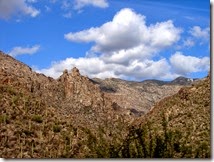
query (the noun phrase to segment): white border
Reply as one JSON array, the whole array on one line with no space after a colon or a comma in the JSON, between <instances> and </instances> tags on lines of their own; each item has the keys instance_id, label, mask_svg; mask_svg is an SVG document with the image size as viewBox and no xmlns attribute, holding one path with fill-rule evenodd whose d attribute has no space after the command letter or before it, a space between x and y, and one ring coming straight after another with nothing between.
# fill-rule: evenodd
<instances>
[{"instance_id":1,"label":"white border","mask_svg":"<svg viewBox=\"0 0 214 162\"><path fill-rule=\"evenodd\" d=\"M213 111L213 92L214 88L213 83L213 77L212 79L213 73L213 64L212 66L213 60L213 33L211 33L211 40L210 49L211 69L211 110L212 108L211 115L211 134L212 141L211 144L212 153L211 155L212 159L211 161L214 161L213 157L214 153L213 140L213 115L212 117ZM98 160L94 159L83 160L73 159L64 159L66 160L60 159L55 159L39 160L39 159L35 161L39 161L41 162L52 161L105 161L114 161L112 162L121 161L152 161L150 162L163 161L167 162L174 161L172 160L174 159L168 160L161 159L157 160L151 159L153 160L145 159L138 160L126 159L121 159L115 160L117 159L110 160L112 159L106 160L108 159L101 160L103 159ZM212 6L211 9L211 25L210 32L212 32L213 31L214 13L213 9L214 5L214 0L210 0ZM15 160L7 160L0 158L0 162L7 162L14 161L12 162L19 161L33 161L36 159L31 159L23 160L25 159ZM179 158L179 161L182 161L187 162L192 161L192 160L180 160ZM194 161L199 161L195 159L195 160L193 158L193 162ZM204 161L209 161L211 160L201 160Z\"/></svg>"}]
</instances>

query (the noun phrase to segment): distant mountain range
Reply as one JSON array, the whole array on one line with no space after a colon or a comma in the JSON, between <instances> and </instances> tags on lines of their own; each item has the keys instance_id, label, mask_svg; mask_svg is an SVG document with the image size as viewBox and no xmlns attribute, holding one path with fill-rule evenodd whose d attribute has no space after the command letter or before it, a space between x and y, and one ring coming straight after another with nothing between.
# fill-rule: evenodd
<instances>
[{"instance_id":1,"label":"distant mountain range","mask_svg":"<svg viewBox=\"0 0 214 162\"><path fill-rule=\"evenodd\" d=\"M130 81L126 81L121 79L112 78L101 80L103 79L95 78L91 79L94 83L99 85L100 88L111 100L115 102L123 108L130 111L126 113L128 113L139 116L144 114L148 112L156 102L164 98L165 97L175 94L181 87L185 86L189 86L194 83L198 79L192 79L183 77L179 77L171 81L163 81L151 79L152 80L145 80L141 82Z\"/></svg>"},{"instance_id":2,"label":"distant mountain range","mask_svg":"<svg viewBox=\"0 0 214 162\"><path fill-rule=\"evenodd\" d=\"M199 80L195 78L194 79L190 78L186 78L186 77L181 76L179 77L178 77L175 79L171 81L165 81L157 80L153 79L147 80L142 81L142 83L151 83L161 85L189 85L193 83L193 82Z\"/></svg>"}]
</instances>

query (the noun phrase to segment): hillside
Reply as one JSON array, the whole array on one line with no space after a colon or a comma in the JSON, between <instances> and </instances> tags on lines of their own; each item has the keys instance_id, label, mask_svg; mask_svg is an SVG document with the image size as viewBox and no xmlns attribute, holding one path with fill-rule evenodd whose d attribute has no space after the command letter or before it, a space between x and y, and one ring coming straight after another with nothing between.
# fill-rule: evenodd
<instances>
[{"instance_id":1,"label":"hillside","mask_svg":"<svg viewBox=\"0 0 214 162\"><path fill-rule=\"evenodd\" d=\"M100 157L104 158L115 157L125 158L126 157L174 157L178 158L183 157L210 157L210 76L204 79L193 82L185 78L181 77L171 82L165 82L154 80L148 80L141 82L131 82L113 78L104 80L96 79L91 79L81 75L77 67L70 70L65 70L57 80L35 72L29 67L24 64L1 52L0 53L0 149L0 157L5 158L93 158Z\"/></svg>"},{"instance_id":2,"label":"hillside","mask_svg":"<svg viewBox=\"0 0 214 162\"><path fill-rule=\"evenodd\" d=\"M116 116L117 112L113 109L120 107L118 105L107 98L105 96L100 90L98 86L94 85L89 78L82 76L77 68L75 68L70 71L65 70L63 74L56 80L50 77L46 77L45 75L34 72L31 68L9 56L2 53L0 53L0 83L25 91L26 93L30 92L31 95L42 100L45 104L56 109L60 114L72 114L79 119L77 115L89 118L91 114L96 113L96 118L107 118L107 114L110 116ZM91 117L90 121L83 121L81 120L77 123L87 124L96 119ZM92 123L92 124L94 128L94 124Z\"/></svg>"},{"instance_id":3,"label":"hillside","mask_svg":"<svg viewBox=\"0 0 214 162\"><path fill-rule=\"evenodd\" d=\"M122 107L127 110L132 114L136 116L140 116L147 113L152 107L155 103L168 96L170 96L178 92L181 87L186 86L190 86L193 82L193 81L187 78L181 77L179 77L174 80L169 82L157 80L146 80L141 82L127 81L119 79L113 78L106 79L102 80L94 77L93 81L97 84L107 97Z\"/></svg>"},{"instance_id":4,"label":"hillside","mask_svg":"<svg viewBox=\"0 0 214 162\"><path fill-rule=\"evenodd\" d=\"M118 133L123 133L125 137L125 128L131 121L130 117L120 111L119 105L106 98L99 88L95 85L86 77L80 75L79 71L75 68L69 72L66 70L58 80L33 72L29 67L7 55L0 53L0 95L1 113L0 144L1 150L0 157L7 158L16 157L14 158L31 157L88 157L107 156L108 152L104 151L103 144L107 148L116 137L116 135L118 140L124 136L118 138ZM47 148L42 151L41 148Z\"/></svg>"},{"instance_id":5,"label":"hillside","mask_svg":"<svg viewBox=\"0 0 214 162\"><path fill-rule=\"evenodd\" d=\"M208 77L194 84L190 87L181 88L178 93L172 96L166 98L157 103L151 111L145 116L134 121L131 127L130 126L129 134L124 141L123 148L120 150L123 157L144 157L146 158L151 157L156 158L160 157L171 158L211 158L211 135L210 137L211 129L210 125L211 123L210 86L210 74Z\"/></svg>"},{"instance_id":6,"label":"hillside","mask_svg":"<svg viewBox=\"0 0 214 162\"><path fill-rule=\"evenodd\" d=\"M83 125L81 122L82 118L78 116L66 115L60 115L55 108L50 107L43 102L42 102L41 98L34 97L31 93L27 93L19 89L14 88L10 86L0 84L0 102L1 110L0 121L0 157L5 158L70 158L103 157L109 157L111 153L109 148L113 140L115 145L120 144L122 136L118 136L119 133L124 132L124 128L126 124L122 121L120 117L115 121L108 118L108 121L98 118L97 128L92 129L90 123ZM105 126L102 122L106 122ZM96 113L94 113L95 117Z\"/></svg>"}]
</instances>

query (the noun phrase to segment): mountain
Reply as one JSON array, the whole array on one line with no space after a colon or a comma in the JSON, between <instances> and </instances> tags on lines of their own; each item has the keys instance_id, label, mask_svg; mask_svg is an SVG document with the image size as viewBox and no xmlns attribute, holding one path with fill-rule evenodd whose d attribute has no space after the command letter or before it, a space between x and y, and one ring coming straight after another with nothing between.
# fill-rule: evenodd
<instances>
[{"instance_id":1,"label":"mountain","mask_svg":"<svg viewBox=\"0 0 214 162\"><path fill-rule=\"evenodd\" d=\"M187 78L180 76L182 77L179 77L168 83L169 84L177 84L184 85L188 85L198 80L199 79L195 79Z\"/></svg>"},{"instance_id":2,"label":"mountain","mask_svg":"<svg viewBox=\"0 0 214 162\"><path fill-rule=\"evenodd\" d=\"M107 111L105 113L112 111L116 107L120 107L107 98L105 96L96 85L91 82L89 78L80 75L79 71L76 67L69 72L65 70L62 75L56 80L50 77L46 77L45 75L34 72L31 68L9 56L2 53L0 53L0 65L1 63L0 72L0 83L11 86L15 88L21 89L27 92L29 92L35 97L41 98L42 101L49 106L56 108L61 114L75 114L84 113L81 111L95 110L100 114L102 113L98 111Z\"/></svg>"},{"instance_id":3,"label":"mountain","mask_svg":"<svg viewBox=\"0 0 214 162\"><path fill-rule=\"evenodd\" d=\"M0 151L0 157L5 158L81 158L142 157L210 157L210 77L185 84L189 81L182 78L178 79L174 83L149 80L141 82L132 82L113 78L102 80L97 78L91 79L81 75L79 70L76 67L71 70L65 70L57 80L35 72L28 66L1 52L0 53Z\"/></svg>"},{"instance_id":4,"label":"mountain","mask_svg":"<svg viewBox=\"0 0 214 162\"><path fill-rule=\"evenodd\" d=\"M106 98L97 85L94 85L89 78L80 75L79 70L75 68L68 72L66 69L63 74L57 80L35 72L28 66L1 52L0 55L0 92L1 113L0 120L1 124L0 131L0 149L1 147L0 157L7 158L54 157L87 157L106 156L107 153L103 150L108 147L119 133L123 133L118 140L124 136L126 131L125 126L132 121L129 115L124 114L119 105Z\"/></svg>"},{"instance_id":5,"label":"mountain","mask_svg":"<svg viewBox=\"0 0 214 162\"><path fill-rule=\"evenodd\" d=\"M164 81L152 79L142 81L142 83L147 83L161 85L159 86L164 85L182 85L180 86L190 85L196 81L200 79L193 78L195 79L190 78L186 78L186 77L181 76L179 77L178 77L171 81Z\"/></svg>"},{"instance_id":6,"label":"mountain","mask_svg":"<svg viewBox=\"0 0 214 162\"><path fill-rule=\"evenodd\" d=\"M104 80L97 78L93 78L94 83L97 84L104 93L107 96L113 101L122 107L127 110L129 110L129 113L134 115L136 116L140 116L147 113L152 107L155 103L168 96L170 96L178 92L181 87L185 86L189 86L194 82L190 78L179 77L174 80L169 82L165 81L155 80L146 80L141 82L127 81L119 79L113 78L104 79Z\"/></svg>"},{"instance_id":7,"label":"mountain","mask_svg":"<svg viewBox=\"0 0 214 162\"><path fill-rule=\"evenodd\" d=\"M184 87L179 90L179 92L171 96L165 98L159 102L155 104L154 108L146 115L140 118L135 120L130 127L128 135L124 141L122 149L120 151L123 157L132 157L157 158L161 157L166 158L211 158L211 135L210 137L211 130L211 126L210 81L210 73L207 77L195 83L189 87Z\"/></svg>"}]
</instances>

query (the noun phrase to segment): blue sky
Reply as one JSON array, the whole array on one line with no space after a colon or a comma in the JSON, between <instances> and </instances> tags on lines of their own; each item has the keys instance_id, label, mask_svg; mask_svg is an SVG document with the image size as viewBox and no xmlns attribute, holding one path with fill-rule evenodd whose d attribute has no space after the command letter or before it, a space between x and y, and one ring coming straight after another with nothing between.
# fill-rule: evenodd
<instances>
[{"instance_id":1,"label":"blue sky","mask_svg":"<svg viewBox=\"0 0 214 162\"><path fill-rule=\"evenodd\" d=\"M74 66L80 69L81 74L86 75L92 78L97 77L102 78L117 77L122 79L135 80L153 79L170 80L182 75L187 77L198 78L205 77L210 67L210 1L206 0L100 0L0 0L0 50L23 62L31 67L36 71L55 78L59 77L65 69L71 70Z\"/></svg>"}]
</instances>

